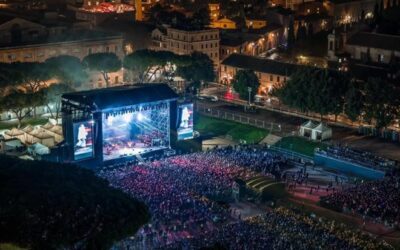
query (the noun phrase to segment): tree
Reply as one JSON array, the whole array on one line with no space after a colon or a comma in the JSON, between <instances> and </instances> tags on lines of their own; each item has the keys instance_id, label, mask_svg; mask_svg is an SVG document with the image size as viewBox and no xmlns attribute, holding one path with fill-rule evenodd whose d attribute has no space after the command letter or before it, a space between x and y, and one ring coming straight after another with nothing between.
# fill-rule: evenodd
<instances>
[{"instance_id":1,"label":"tree","mask_svg":"<svg viewBox=\"0 0 400 250\"><path fill-rule=\"evenodd\" d=\"M140 83L149 82L155 80L154 76L158 73L163 74L167 72L168 74L175 70L173 68L190 64L192 61L189 56L181 55L177 55L171 52L165 51L154 51L144 49L146 50L138 50L124 57L123 66L130 71L132 78L137 78Z\"/></svg>"},{"instance_id":2,"label":"tree","mask_svg":"<svg viewBox=\"0 0 400 250\"><path fill-rule=\"evenodd\" d=\"M192 24L195 28L200 29L201 29L209 25L211 20L210 17L209 9L205 7L200 9L193 14L192 20Z\"/></svg>"},{"instance_id":3,"label":"tree","mask_svg":"<svg viewBox=\"0 0 400 250\"><path fill-rule=\"evenodd\" d=\"M301 67L296 72L291 75L289 80L282 86L271 93L276 96L285 104L294 108L300 109L303 112L315 112L320 114L322 120L323 116L329 114L334 114L335 118L343 111L344 97L348 82L348 77L339 72L327 71L329 70L310 67Z\"/></svg>"},{"instance_id":4,"label":"tree","mask_svg":"<svg viewBox=\"0 0 400 250\"><path fill-rule=\"evenodd\" d=\"M114 72L116 72L121 69L121 62L117 55L113 53L94 53L96 54L91 54L87 56L83 59L83 65L89 69L91 70L98 71L101 73L105 81L107 88L109 85L109 79L108 74Z\"/></svg>"},{"instance_id":5,"label":"tree","mask_svg":"<svg viewBox=\"0 0 400 250\"><path fill-rule=\"evenodd\" d=\"M345 95L344 112L349 119L354 122L355 121L359 120L362 112L364 108L364 98L359 86L357 86L355 82L352 82L349 86L348 90L347 90Z\"/></svg>"},{"instance_id":6,"label":"tree","mask_svg":"<svg viewBox=\"0 0 400 250\"><path fill-rule=\"evenodd\" d=\"M294 24L293 16L291 15L290 17L288 29L287 46L288 50L291 50L293 48L295 41Z\"/></svg>"},{"instance_id":7,"label":"tree","mask_svg":"<svg viewBox=\"0 0 400 250\"><path fill-rule=\"evenodd\" d=\"M22 86L26 87L29 92L35 92L39 91L43 87L45 87L47 83L52 77L51 71L49 69L47 64L43 63L33 62L28 62L22 63L16 62L18 63L12 63L7 66L7 69L13 73L8 75L10 76L9 83L18 86Z\"/></svg>"},{"instance_id":8,"label":"tree","mask_svg":"<svg viewBox=\"0 0 400 250\"><path fill-rule=\"evenodd\" d=\"M250 97L250 101L253 101L255 95L258 91L260 84L259 80L256 74L251 70L239 70L235 75L233 80L232 81L233 87L235 91L239 94L240 98L244 100L248 100L249 98L249 88L251 88Z\"/></svg>"},{"instance_id":9,"label":"tree","mask_svg":"<svg viewBox=\"0 0 400 250\"><path fill-rule=\"evenodd\" d=\"M375 16L373 16L375 24L376 23L378 23L380 14L378 2L376 0L376 2L374 6L374 10L373 15Z\"/></svg>"},{"instance_id":10,"label":"tree","mask_svg":"<svg viewBox=\"0 0 400 250\"><path fill-rule=\"evenodd\" d=\"M178 66L176 74L191 82L192 86L195 88L199 88L200 83L203 81L207 82L215 80L215 76L213 62L207 55L197 52L193 52L190 57L190 64L183 64Z\"/></svg>"},{"instance_id":11,"label":"tree","mask_svg":"<svg viewBox=\"0 0 400 250\"><path fill-rule=\"evenodd\" d=\"M45 100L46 105L50 113L51 118L55 119L56 121L60 118L61 108L61 98L62 94L75 91L74 90L70 84L60 83L58 84L54 84L45 89L43 89L43 92Z\"/></svg>"},{"instance_id":12,"label":"tree","mask_svg":"<svg viewBox=\"0 0 400 250\"><path fill-rule=\"evenodd\" d=\"M310 22L308 26L308 30L307 35L308 37L312 37L314 33L314 30L312 22Z\"/></svg>"},{"instance_id":13,"label":"tree","mask_svg":"<svg viewBox=\"0 0 400 250\"><path fill-rule=\"evenodd\" d=\"M11 64L7 63L0 63L0 89L1 89L3 94L4 94L4 90L9 87L18 87L14 84L15 82L15 80L14 67L11 67Z\"/></svg>"},{"instance_id":14,"label":"tree","mask_svg":"<svg viewBox=\"0 0 400 250\"><path fill-rule=\"evenodd\" d=\"M61 55L63 56L53 57L48 59L44 62L48 65L49 70L51 71L54 76L58 78L60 82L65 83L71 86L71 87L75 86L79 86L82 82L86 80L88 76L79 58L71 56L65 55Z\"/></svg>"},{"instance_id":15,"label":"tree","mask_svg":"<svg viewBox=\"0 0 400 250\"><path fill-rule=\"evenodd\" d=\"M149 213L145 205L121 191L109 186L108 182L97 177L92 171L69 164L62 164L45 161L28 161L2 155L0 159L0 191L1 203L0 216L1 220L0 227L0 242L9 242L25 248L34 249L110 249L114 242L120 241L136 233L141 226L149 221Z\"/></svg>"},{"instance_id":16,"label":"tree","mask_svg":"<svg viewBox=\"0 0 400 250\"><path fill-rule=\"evenodd\" d=\"M364 86L365 103L364 110L366 122L367 121L371 123L374 121L377 128L385 128L392 123L395 118L399 115L399 108L400 102L398 98L399 92L398 88L391 83L379 78L369 78Z\"/></svg>"},{"instance_id":17,"label":"tree","mask_svg":"<svg viewBox=\"0 0 400 250\"><path fill-rule=\"evenodd\" d=\"M307 35L307 30L305 26L306 25L304 25L301 23L298 28L297 32L297 36L296 36L298 41L306 39Z\"/></svg>"},{"instance_id":18,"label":"tree","mask_svg":"<svg viewBox=\"0 0 400 250\"><path fill-rule=\"evenodd\" d=\"M300 69L291 75L289 80L286 83L279 87L274 89L271 94L279 98L282 103L291 107L296 108L304 112L309 112L310 110L309 99L310 81L307 80L311 78L311 68L306 68Z\"/></svg>"},{"instance_id":19,"label":"tree","mask_svg":"<svg viewBox=\"0 0 400 250\"><path fill-rule=\"evenodd\" d=\"M34 93L25 93L21 91L15 91L1 98L0 102L0 106L3 111L10 111L16 115L18 122L18 129L22 124L22 120L31 114L36 106L42 105L44 102L44 97L42 91Z\"/></svg>"}]
</instances>

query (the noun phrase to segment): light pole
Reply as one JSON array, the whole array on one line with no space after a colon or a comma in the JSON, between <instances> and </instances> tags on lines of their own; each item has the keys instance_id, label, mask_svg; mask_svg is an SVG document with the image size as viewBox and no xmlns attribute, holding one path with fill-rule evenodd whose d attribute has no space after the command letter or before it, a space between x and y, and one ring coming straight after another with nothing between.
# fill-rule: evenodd
<instances>
[{"instance_id":1,"label":"light pole","mask_svg":"<svg viewBox=\"0 0 400 250\"><path fill-rule=\"evenodd\" d=\"M252 88L250 87L247 88L249 94L248 99L249 107L251 103L251 94Z\"/></svg>"}]
</instances>

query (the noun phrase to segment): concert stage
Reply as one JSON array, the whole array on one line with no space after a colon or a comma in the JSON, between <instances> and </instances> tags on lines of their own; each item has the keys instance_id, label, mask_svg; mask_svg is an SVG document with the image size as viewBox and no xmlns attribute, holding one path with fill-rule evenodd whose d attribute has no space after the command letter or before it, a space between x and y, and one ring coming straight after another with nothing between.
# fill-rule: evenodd
<instances>
[{"instance_id":1,"label":"concert stage","mask_svg":"<svg viewBox=\"0 0 400 250\"><path fill-rule=\"evenodd\" d=\"M171 121L171 113L175 116L177 95L165 84L147 84L145 85L131 85L63 94L62 99L63 130L67 152L67 161L74 162L94 161L100 163L108 161L150 153L171 148L171 125L175 127L176 120Z\"/></svg>"}]
</instances>

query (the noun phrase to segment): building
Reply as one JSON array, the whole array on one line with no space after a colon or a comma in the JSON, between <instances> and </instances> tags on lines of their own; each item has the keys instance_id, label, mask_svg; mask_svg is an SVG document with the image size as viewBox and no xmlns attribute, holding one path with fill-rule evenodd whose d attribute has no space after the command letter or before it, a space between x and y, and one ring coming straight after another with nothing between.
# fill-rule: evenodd
<instances>
[{"instance_id":1,"label":"building","mask_svg":"<svg viewBox=\"0 0 400 250\"><path fill-rule=\"evenodd\" d=\"M234 53L250 55L254 56L258 56L277 48L280 45L286 42L283 35L283 30L281 25L269 24L268 26L258 29L251 29L244 32L239 30L226 31L221 34L220 49L220 60L222 60Z\"/></svg>"},{"instance_id":2,"label":"building","mask_svg":"<svg viewBox=\"0 0 400 250\"><path fill-rule=\"evenodd\" d=\"M2 23L0 19L0 62L4 63L23 62L43 62L49 58L64 55L74 56L82 60L86 56L93 53L106 52L110 52L114 53L121 59L123 59L124 53L123 46L124 40L121 34L96 30L91 30L77 26L57 26L51 25L47 26L27 20L19 18L12 18L4 19ZM96 72L89 72L90 79L87 86L82 86L82 88L94 88L105 87L105 83L102 76ZM121 84L123 77L122 70L109 75L111 84Z\"/></svg>"},{"instance_id":3,"label":"building","mask_svg":"<svg viewBox=\"0 0 400 250\"><path fill-rule=\"evenodd\" d=\"M164 28L156 28L152 33L152 44L151 49L156 50L163 50L172 52L179 55L189 55L194 52L200 52L206 54L213 62L216 69L218 69L219 63L219 45L220 39L219 30L215 29L192 30L188 29L181 29L169 27Z\"/></svg>"},{"instance_id":4,"label":"building","mask_svg":"<svg viewBox=\"0 0 400 250\"><path fill-rule=\"evenodd\" d=\"M218 20L220 15L220 4L218 3L209 3L208 6L209 11L211 20L212 21Z\"/></svg>"},{"instance_id":5,"label":"building","mask_svg":"<svg viewBox=\"0 0 400 250\"><path fill-rule=\"evenodd\" d=\"M288 9L292 9L292 10L296 9L297 5L303 4L303 3L307 2L311 2L314 0L273 0L272 2L271 0L272 6L281 6Z\"/></svg>"},{"instance_id":6,"label":"building","mask_svg":"<svg viewBox=\"0 0 400 250\"><path fill-rule=\"evenodd\" d=\"M273 24L277 24L281 26L283 30L282 32L282 36L280 38L280 42L282 43L286 43L290 21L292 17L294 21L294 17L295 13L290 9L286 9L280 6L276 7L269 8L265 11L267 12L266 14L268 23Z\"/></svg>"},{"instance_id":7,"label":"building","mask_svg":"<svg viewBox=\"0 0 400 250\"><path fill-rule=\"evenodd\" d=\"M400 62L400 36L388 35L375 33L359 32L350 37L346 42L344 46L344 50L351 55L352 59L370 62L375 63L390 64L392 62Z\"/></svg>"},{"instance_id":8,"label":"building","mask_svg":"<svg viewBox=\"0 0 400 250\"><path fill-rule=\"evenodd\" d=\"M394 62L400 62L400 36L366 32L356 32L352 31L338 32L334 31L328 35L328 59L331 61L337 61L345 57L352 60L369 64L373 64L388 65Z\"/></svg>"},{"instance_id":9,"label":"building","mask_svg":"<svg viewBox=\"0 0 400 250\"><path fill-rule=\"evenodd\" d=\"M300 15L296 16L294 24L295 28L295 33L296 33L299 27L303 25L306 29L308 34L310 33L314 34L319 32L328 30L332 28L332 17L328 16L328 15L323 13L317 14L318 13L314 13L312 14L304 15Z\"/></svg>"},{"instance_id":10,"label":"building","mask_svg":"<svg viewBox=\"0 0 400 250\"><path fill-rule=\"evenodd\" d=\"M232 54L221 62L219 79L221 83L229 85L238 70L248 69L253 70L258 77L260 82L260 88L257 93L261 95L266 95L276 86L278 86L286 82L291 74L300 67L304 67L300 65L293 64L251 56L240 54Z\"/></svg>"},{"instance_id":11,"label":"building","mask_svg":"<svg viewBox=\"0 0 400 250\"><path fill-rule=\"evenodd\" d=\"M256 17L246 16L245 20L246 26L249 29L258 29L265 28L267 26L267 22L264 18L260 17Z\"/></svg>"},{"instance_id":12,"label":"building","mask_svg":"<svg viewBox=\"0 0 400 250\"><path fill-rule=\"evenodd\" d=\"M221 61L228 57L229 55L234 54L248 54L246 49L247 49L249 44L253 41L258 39L258 37L254 39L247 38L240 36L242 37L236 37L228 36L224 35L226 36L221 36L220 47L220 59Z\"/></svg>"},{"instance_id":13,"label":"building","mask_svg":"<svg viewBox=\"0 0 400 250\"><path fill-rule=\"evenodd\" d=\"M143 17L142 0L135 0L124 1L120 0L115 1L97 0L89 0L77 1L71 0L68 5L68 9L74 12L76 20L82 20L90 22L94 25L98 25L111 17L119 17L123 16L130 17L135 20L142 21Z\"/></svg>"},{"instance_id":14,"label":"building","mask_svg":"<svg viewBox=\"0 0 400 250\"><path fill-rule=\"evenodd\" d=\"M366 18L372 18L375 4L378 1L374 0L330 0L324 2L324 8L328 11L328 15L333 17L334 24L345 24L357 22L361 19L361 14L364 13Z\"/></svg>"},{"instance_id":15,"label":"building","mask_svg":"<svg viewBox=\"0 0 400 250\"><path fill-rule=\"evenodd\" d=\"M237 19L239 18L232 19L225 17L224 17L220 19L211 20L210 28L224 29L231 30L240 28L239 24L240 20ZM258 17L250 17L250 16L245 18L245 25L247 29L259 29L264 28L267 26L267 22L264 18Z\"/></svg>"},{"instance_id":16,"label":"building","mask_svg":"<svg viewBox=\"0 0 400 250\"><path fill-rule=\"evenodd\" d=\"M211 22L210 26L211 28L220 29L237 29L237 26L235 21L225 17L224 18L213 20Z\"/></svg>"}]
</instances>

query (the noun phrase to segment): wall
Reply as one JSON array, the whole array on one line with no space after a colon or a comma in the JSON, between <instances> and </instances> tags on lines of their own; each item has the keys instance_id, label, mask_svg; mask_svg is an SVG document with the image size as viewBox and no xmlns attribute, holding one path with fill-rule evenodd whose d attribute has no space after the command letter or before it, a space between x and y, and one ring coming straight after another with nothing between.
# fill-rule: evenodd
<instances>
[{"instance_id":1,"label":"wall","mask_svg":"<svg viewBox=\"0 0 400 250\"><path fill-rule=\"evenodd\" d=\"M274 87L278 86L288 80L290 78L287 76L285 76L267 73L255 71L255 73L257 76L260 82L260 87L258 91L258 94L264 95L268 95L268 91L269 93ZM220 79L221 83L225 84L230 85L231 80L233 79L235 75L240 69L238 68L222 64L220 68Z\"/></svg>"},{"instance_id":2,"label":"wall","mask_svg":"<svg viewBox=\"0 0 400 250\"><path fill-rule=\"evenodd\" d=\"M122 37L117 37L115 38L105 38L102 40L92 41L94 40L67 42L53 43L30 45L14 47L6 47L0 48L0 62L10 63L13 62L42 62L51 57L55 57L61 55L68 55L80 58L81 60L90 53L105 52L112 52L117 54L121 59L124 55L123 46L123 41Z\"/></svg>"},{"instance_id":3,"label":"wall","mask_svg":"<svg viewBox=\"0 0 400 250\"><path fill-rule=\"evenodd\" d=\"M314 161L316 165L321 165L325 167L333 169L338 170L341 172L358 176L365 178L372 179L381 179L384 177L385 173L382 171L377 170L361 166L362 165L355 164L350 162L337 159L316 153L315 152Z\"/></svg>"}]
</instances>

